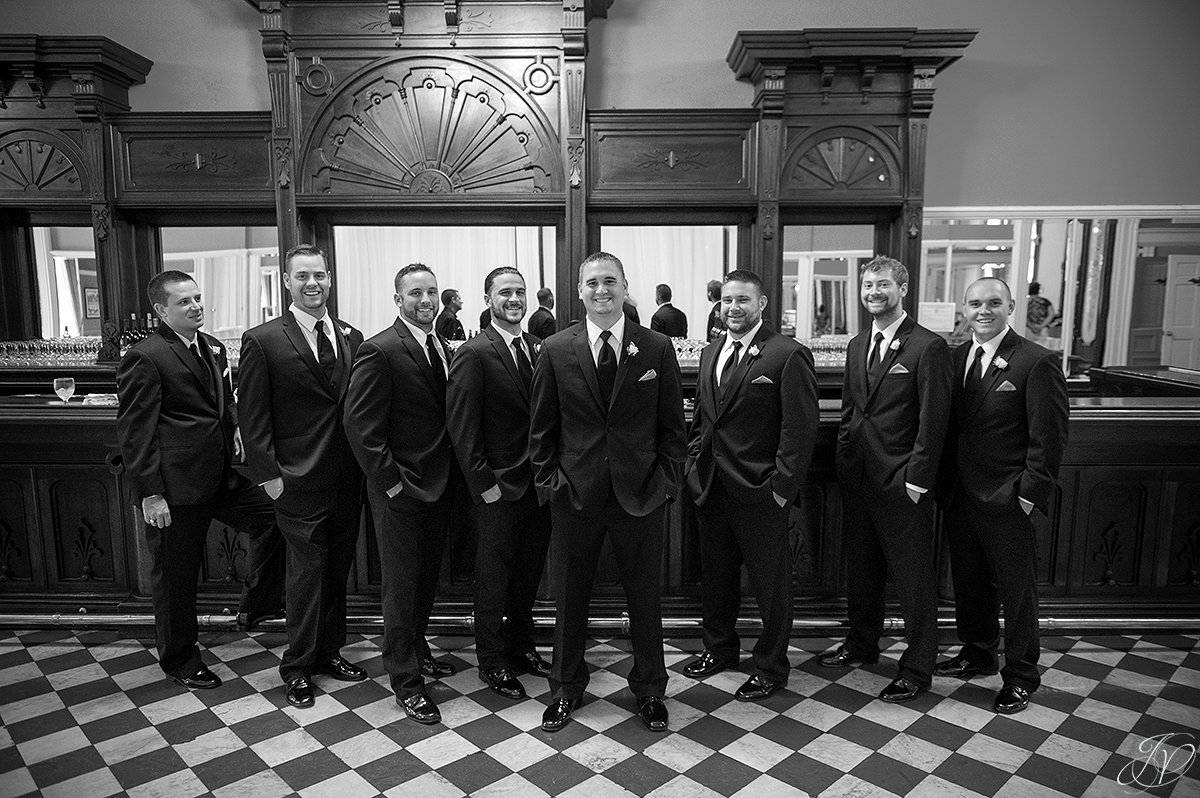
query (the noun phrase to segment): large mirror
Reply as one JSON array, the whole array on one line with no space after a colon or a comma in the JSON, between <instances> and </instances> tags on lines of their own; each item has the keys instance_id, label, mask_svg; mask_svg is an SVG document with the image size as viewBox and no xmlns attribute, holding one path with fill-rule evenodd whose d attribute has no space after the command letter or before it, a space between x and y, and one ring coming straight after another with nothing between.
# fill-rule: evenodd
<instances>
[{"instance_id":1,"label":"large mirror","mask_svg":"<svg viewBox=\"0 0 1200 798\"><path fill-rule=\"evenodd\" d=\"M874 226L849 224L845 225L784 225L783 258L782 334L804 340L823 338L848 338L859 331L858 277L860 266L874 257Z\"/></svg>"},{"instance_id":2,"label":"large mirror","mask_svg":"<svg viewBox=\"0 0 1200 798\"><path fill-rule=\"evenodd\" d=\"M37 286L40 315L40 337L46 339L101 335L101 302L92 227L35 227L31 229L37 278Z\"/></svg>"}]
</instances>

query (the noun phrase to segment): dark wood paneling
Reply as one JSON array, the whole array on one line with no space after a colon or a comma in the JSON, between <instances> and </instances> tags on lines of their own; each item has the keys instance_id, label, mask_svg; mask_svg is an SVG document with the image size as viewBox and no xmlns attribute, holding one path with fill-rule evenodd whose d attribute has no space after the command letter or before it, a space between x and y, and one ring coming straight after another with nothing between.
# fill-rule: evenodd
<instances>
[{"instance_id":1,"label":"dark wood paneling","mask_svg":"<svg viewBox=\"0 0 1200 798\"><path fill-rule=\"evenodd\" d=\"M31 530L37 530L33 484L30 469L15 467L1 467L0 472L0 591L27 590L44 581L35 565L39 558L37 537L30 535Z\"/></svg>"},{"instance_id":2,"label":"dark wood paneling","mask_svg":"<svg viewBox=\"0 0 1200 798\"><path fill-rule=\"evenodd\" d=\"M84 466L42 467L35 471L41 533L46 542L45 559L48 587L53 590L86 592L107 591L127 592L125 543L122 528L122 512L117 483L103 466Z\"/></svg>"},{"instance_id":3,"label":"dark wood paneling","mask_svg":"<svg viewBox=\"0 0 1200 798\"><path fill-rule=\"evenodd\" d=\"M1072 567L1072 592L1079 594L1105 594L1112 595L1149 592L1153 550L1156 534L1144 534L1150 530L1157 530L1159 506L1161 471L1101 466L1080 475L1073 537L1076 542Z\"/></svg>"},{"instance_id":4,"label":"dark wood paneling","mask_svg":"<svg viewBox=\"0 0 1200 798\"><path fill-rule=\"evenodd\" d=\"M1160 574L1165 573L1165 589L1170 592L1195 592L1200 590L1200 470L1171 471L1167 475L1165 495L1166 501L1164 528L1166 536L1159 557L1158 570Z\"/></svg>"}]
</instances>

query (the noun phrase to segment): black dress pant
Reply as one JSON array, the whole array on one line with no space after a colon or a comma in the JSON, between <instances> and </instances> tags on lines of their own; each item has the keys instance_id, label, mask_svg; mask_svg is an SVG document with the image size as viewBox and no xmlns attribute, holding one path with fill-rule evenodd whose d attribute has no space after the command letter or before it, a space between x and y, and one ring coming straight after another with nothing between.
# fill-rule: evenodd
<instances>
[{"instance_id":1,"label":"black dress pant","mask_svg":"<svg viewBox=\"0 0 1200 798\"><path fill-rule=\"evenodd\" d=\"M854 654L870 656L877 654L883 629L886 579L890 571L897 593L908 645L899 662L899 674L923 686L930 685L937 652L937 581L934 564L934 530L935 504L930 494L924 494L917 505L906 497L894 498L864 487L847 491L843 484L844 547L850 629L846 642L847 649Z\"/></svg>"},{"instance_id":2,"label":"black dress pant","mask_svg":"<svg viewBox=\"0 0 1200 798\"><path fill-rule=\"evenodd\" d=\"M951 559L957 632L963 644L961 655L980 667L989 668L996 664L1000 634L999 615L1003 606L1005 655L1001 675L1005 684L1013 684L1031 692L1040 687L1040 674L1037 664L1040 652L1036 574L1036 545L1033 526L1028 516L1018 507L999 512L974 503L959 492L946 514L945 524Z\"/></svg>"},{"instance_id":3,"label":"black dress pant","mask_svg":"<svg viewBox=\"0 0 1200 798\"><path fill-rule=\"evenodd\" d=\"M423 691L424 680L420 671L420 661L431 654L425 636L435 596L449 528L453 491L448 489L438 501L426 502L402 494L390 499L375 487L369 487L382 573L382 592L381 599L384 629L382 659L395 695L402 699Z\"/></svg>"},{"instance_id":4,"label":"black dress pant","mask_svg":"<svg viewBox=\"0 0 1200 798\"><path fill-rule=\"evenodd\" d=\"M752 505L742 504L731 497L717 478L703 507L697 507L701 553L703 640L706 648L732 667L737 665L740 654L740 640L735 628L741 601L741 567L744 561L763 624L762 632L753 650L755 672L773 682L786 682L790 671L787 653L793 622L792 562L787 532L790 504L781 508L774 500Z\"/></svg>"},{"instance_id":5,"label":"black dress pant","mask_svg":"<svg viewBox=\"0 0 1200 798\"><path fill-rule=\"evenodd\" d=\"M605 536L611 543L627 602L634 659L627 681L635 697L664 696L668 678L664 659L661 606L661 578L665 531L663 527L665 504L641 517L629 516L611 494L606 507L598 514L581 514L552 505L551 581L557 609L552 668L549 681L551 699L581 699L590 678L584 658L591 592Z\"/></svg>"},{"instance_id":6,"label":"black dress pant","mask_svg":"<svg viewBox=\"0 0 1200 798\"><path fill-rule=\"evenodd\" d=\"M280 674L285 683L311 673L314 665L336 657L345 643L346 625L346 586L356 547L361 513L361 477L355 472L346 472L333 488L320 491L286 489L275 503L277 521L287 548L286 626L289 646L282 656Z\"/></svg>"},{"instance_id":7,"label":"black dress pant","mask_svg":"<svg viewBox=\"0 0 1200 798\"><path fill-rule=\"evenodd\" d=\"M286 553L285 543L278 526L273 503L262 488L243 479L224 505L217 508L215 519L248 534L247 559L247 571L238 611L251 616L258 616L278 613L283 606Z\"/></svg>"},{"instance_id":8,"label":"black dress pant","mask_svg":"<svg viewBox=\"0 0 1200 798\"><path fill-rule=\"evenodd\" d=\"M150 587L155 621L156 640L160 666L167 675L179 677L191 676L201 665L196 608L197 588L208 530L214 515L215 502L198 505L170 505L171 525L161 529L149 524L145 525L145 536L151 559ZM136 511L140 513L140 503Z\"/></svg>"},{"instance_id":9,"label":"black dress pant","mask_svg":"<svg viewBox=\"0 0 1200 798\"><path fill-rule=\"evenodd\" d=\"M500 500L478 506L474 620L477 653L480 670L487 671L508 667L512 659L534 650L534 627L532 610L545 562L550 536L550 512L547 506L539 506L536 491L532 487L517 501Z\"/></svg>"}]
</instances>

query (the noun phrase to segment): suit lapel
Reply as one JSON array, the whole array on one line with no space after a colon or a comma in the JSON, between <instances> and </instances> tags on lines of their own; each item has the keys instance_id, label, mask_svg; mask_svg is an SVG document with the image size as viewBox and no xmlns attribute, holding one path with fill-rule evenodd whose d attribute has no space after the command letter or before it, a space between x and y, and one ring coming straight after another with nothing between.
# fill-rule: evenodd
<instances>
[{"instance_id":1,"label":"suit lapel","mask_svg":"<svg viewBox=\"0 0 1200 798\"><path fill-rule=\"evenodd\" d=\"M505 345L505 339L493 326L489 326L485 331L496 354L499 358L509 376L517 386L519 392L525 400L529 401L528 387L524 385L516 366L510 347ZM525 341L526 346L532 353L532 347Z\"/></svg>"},{"instance_id":2,"label":"suit lapel","mask_svg":"<svg viewBox=\"0 0 1200 798\"><path fill-rule=\"evenodd\" d=\"M770 333L765 324L759 330L755 337L749 344L742 355L728 384L720 397L720 408L719 417L732 404L732 400L739 390L748 372L752 361L760 356L766 340ZM758 346L758 355L751 353Z\"/></svg>"},{"instance_id":3,"label":"suit lapel","mask_svg":"<svg viewBox=\"0 0 1200 798\"><path fill-rule=\"evenodd\" d=\"M868 387L867 404L869 404L883 382L888 372L892 367L899 353L903 349L912 330L915 325L915 321L912 316L906 316L899 328L888 349L884 354L882 362L879 366L879 376L872 387L869 378L865 381ZM865 376L865 360L863 368Z\"/></svg>"},{"instance_id":4,"label":"suit lapel","mask_svg":"<svg viewBox=\"0 0 1200 798\"><path fill-rule=\"evenodd\" d=\"M293 313L289 309L281 316L285 332L289 340L312 374L318 385L327 392L331 392L329 381L324 375L300 326Z\"/></svg>"},{"instance_id":5,"label":"suit lapel","mask_svg":"<svg viewBox=\"0 0 1200 798\"><path fill-rule=\"evenodd\" d=\"M599 408L604 408L597 376L596 369L589 343L586 324L581 324L575 334L573 340L573 348L586 382Z\"/></svg>"},{"instance_id":6,"label":"suit lapel","mask_svg":"<svg viewBox=\"0 0 1200 798\"><path fill-rule=\"evenodd\" d=\"M223 416L226 398L224 391L224 376L220 369L212 350L212 346L203 333L197 332L197 341L201 348L202 354L213 376L213 396L215 400L219 416Z\"/></svg>"},{"instance_id":7,"label":"suit lapel","mask_svg":"<svg viewBox=\"0 0 1200 798\"><path fill-rule=\"evenodd\" d=\"M417 344L415 338L401 319L397 318L394 327L403 345L410 356L414 361L434 394L439 394L439 387L432 370L433 366L430 362L424 348ZM427 334L434 335L437 334L432 330Z\"/></svg>"},{"instance_id":8,"label":"suit lapel","mask_svg":"<svg viewBox=\"0 0 1200 798\"><path fill-rule=\"evenodd\" d=\"M210 400L215 406L219 403L213 389L209 389L209 382L205 377L200 365L180 336L164 324L160 328L160 332L167 341L175 355L192 374L197 381L201 394ZM202 346L206 346L200 333L197 331L197 339Z\"/></svg>"},{"instance_id":9,"label":"suit lapel","mask_svg":"<svg viewBox=\"0 0 1200 798\"><path fill-rule=\"evenodd\" d=\"M351 366L351 357L349 339L343 331L341 323L330 316L330 320L334 327L336 337L338 344L338 352L334 372L334 379L337 397L340 400L347 390L349 381L348 377Z\"/></svg>"},{"instance_id":10,"label":"suit lapel","mask_svg":"<svg viewBox=\"0 0 1200 798\"><path fill-rule=\"evenodd\" d=\"M638 356L630 353L630 346L636 352L640 347L640 333L642 327L627 320L625 327L625 338L622 342L622 351L613 388L609 406L611 408L621 390L628 372L632 367L631 362Z\"/></svg>"},{"instance_id":11,"label":"suit lapel","mask_svg":"<svg viewBox=\"0 0 1200 798\"><path fill-rule=\"evenodd\" d=\"M1020 341L1020 337L1012 330L1006 333L989 366L988 370L974 394L970 405L966 410L965 420L970 421L978 412L987 396L998 385L1003 370L997 366L996 359L1001 358L1007 361L1011 359L1014 350ZM975 346L972 340L971 349Z\"/></svg>"},{"instance_id":12,"label":"suit lapel","mask_svg":"<svg viewBox=\"0 0 1200 798\"><path fill-rule=\"evenodd\" d=\"M705 358L702 353L700 369L698 375L698 390L705 394L702 398L703 404L711 409L715 416L717 410L715 380L715 366L721 352L726 343L727 333L723 331L712 343L707 349L711 350L709 357Z\"/></svg>"}]
</instances>

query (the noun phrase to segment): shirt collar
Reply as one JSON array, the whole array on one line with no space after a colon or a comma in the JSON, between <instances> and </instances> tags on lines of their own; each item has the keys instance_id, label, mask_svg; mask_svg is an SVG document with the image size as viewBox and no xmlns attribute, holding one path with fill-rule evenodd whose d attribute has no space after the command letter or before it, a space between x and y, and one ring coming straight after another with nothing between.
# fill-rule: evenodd
<instances>
[{"instance_id":1,"label":"shirt collar","mask_svg":"<svg viewBox=\"0 0 1200 798\"><path fill-rule=\"evenodd\" d=\"M310 333L314 332L316 323L318 319L301 309L295 303L291 303L289 309L297 321L306 331ZM320 320L328 320L329 316L328 309L323 307L323 314Z\"/></svg>"},{"instance_id":2,"label":"shirt collar","mask_svg":"<svg viewBox=\"0 0 1200 798\"><path fill-rule=\"evenodd\" d=\"M502 337L505 343L506 347L511 348L513 345L514 340L517 340L521 338L521 334L512 335L498 325L492 324L493 329Z\"/></svg>"},{"instance_id":3,"label":"shirt collar","mask_svg":"<svg viewBox=\"0 0 1200 798\"><path fill-rule=\"evenodd\" d=\"M732 348L732 343L736 340L745 344L753 341L763 324L761 317L757 324L746 333L735 339L731 332L727 337L726 348Z\"/></svg>"},{"instance_id":4,"label":"shirt collar","mask_svg":"<svg viewBox=\"0 0 1200 798\"><path fill-rule=\"evenodd\" d=\"M193 333L192 338L188 338L183 334L174 328L167 325L167 326L188 348L192 348L198 339L198 331Z\"/></svg>"},{"instance_id":5,"label":"shirt collar","mask_svg":"<svg viewBox=\"0 0 1200 798\"><path fill-rule=\"evenodd\" d=\"M624 339L624 333L626 318L622 312L618 320L609 330L618 348ZM586 319L586 327L590 346L595 350L596 343L600 336L602 329L589 318Z\"/></svg>"},{"instance_id":6,"label":"shirt collar","mask_svg":"<svg viewBox=\"0 0 1200 798\"><path fill-rule=\"evenodd\" d=\"M417 340L418 344L422 347L426 347L426 339L431 333L424 332L424 330L408 321L402 314L398 318L404 323Z\"/></svg>"},{"instance_id":7,"label":"shirt collar","mask_svg":"<svg viewBox=\"0 0 1200 798\"><path fill-rule=\"evenodd\" d=\"M995 357L1000 345L1012 327L1006 325L1005 329L988 341L981 343L972 334L972 354L977 347L983 347L984 351L984 356L989 362Z\"/></svg>"},{"instance_id":8,"label":"shirt collar","mask_svg":"<svg viewBox=\"0 0 1200 798\"><path fill-rule=\"evenodd\" d=\"M876 333L883 333L885 343L891 341L897 333L899 327L907 317L907 313L903 310L898 319L885 328L880 329L875 321L872 322L872 339L874 339Z\"/></svg>"}]
</instances>

